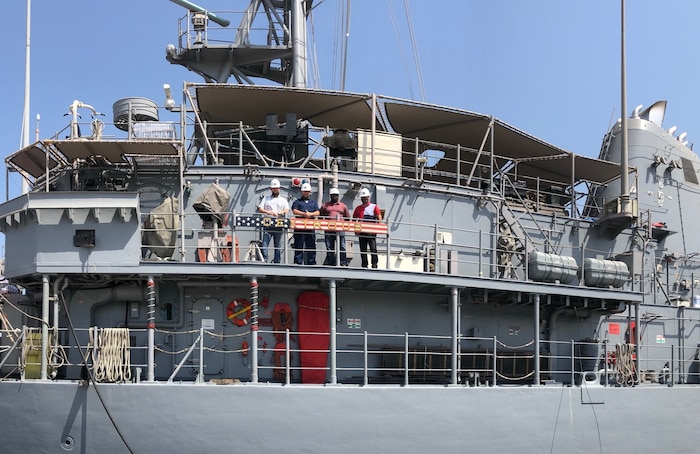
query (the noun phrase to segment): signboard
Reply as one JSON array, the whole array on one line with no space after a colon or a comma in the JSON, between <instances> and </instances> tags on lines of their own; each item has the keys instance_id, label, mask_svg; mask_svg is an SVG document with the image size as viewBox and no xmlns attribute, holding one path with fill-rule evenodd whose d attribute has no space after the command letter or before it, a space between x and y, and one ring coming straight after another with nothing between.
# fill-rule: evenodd
<instances>
[{"instance_id":1,"label":"signboard","mask_svg":"<svg viewBox=\"0 0 700 454\"><path fill-rule=\"evenodd\" d=\"M347 321L347 328L352 329L361 329L361 319L357 318L348 318Z\"/></svg>"},{"instance_id":2,"label":"signboard","mask_svg":"<svg viewBox=\"0 0 700 454\"><path fill-rule=\"evenodd\" d=\"M620 334L620 324L618 323L610 323L609 326L609 334Z\"/></svg>"}]
</instances>

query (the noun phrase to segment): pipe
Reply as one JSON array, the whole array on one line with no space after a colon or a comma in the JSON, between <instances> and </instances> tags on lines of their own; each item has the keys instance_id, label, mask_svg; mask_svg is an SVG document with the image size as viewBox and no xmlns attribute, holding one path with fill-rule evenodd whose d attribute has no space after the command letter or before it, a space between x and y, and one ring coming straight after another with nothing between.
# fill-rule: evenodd
<instances>
[{"instance_id":1,"label":"pipe","mask_svg":"<svg viewBox=\"0 0 700 454\"><path fill-rule=\"evenodd\" d=\"M250 350L251 358L251 383L258 383L258 338L257 334L258 330L258 285L257 278L253 276L250 278L251 310L250 328L251 334Z\"/></svg>"},{"instance_id":2,"label":"pipe","mask_svg":"<svg viewBox=\"0 0 700 454\"><path fill-rule=\"evenodd\" d=\"M454 386L458 384L458 369L459 347L458 343L459 335L459 319L460 315L459 310L459 290L455 287L451 287L451 299L452 325L451 370L451 382Z\"/></svg>"},{"instance_id":3,"label":"pipe","mask_svg":"<svg viewBox=\"0 0 700 454\"><path fill-rule=\"evenodd\" d=\"M540 373L540 325L539 321L540 317L540 294L535 294L533 303L534 309L534 325L535 330L534 335L534 385L539 386L541 382Z\"/></svg>"},{"instance_id":4,"label":"pipe","mask_svg":"<svg viewBox=\"0 0 700 454\"><path fill-rule=\"evenodd\" d=\"M330 337L330 384L337 384L337 331L336 322L337 310L336 287L336 280L332 278L329 282L329 297ZM339 262L339 256L336 256L337 261ZM339 238L337 238L337 243L339 243Z\"/></svg>"},{"instance_id":5,"label":"pipe","mask_svg":"<svg viewBox=\"0 0 700 454\"><path fill-rule=\"evenodd\" d=\"M42 330L41 353L41 365L40 380L47 380L48 376L47 374L48 362L48 343L49 307L49 293L50 289L49 284L49 279L48 275L42 275Z\"/></svg>"},{"instance_id":6,"label":"pipe","mask_svg":"<svg viewBox=\"0 0 700 454\"><path fill-rule=\"evenodd\" d=\"M149 276L147 282L147 298L148 306L147 327L148 333L147 356L147 382L155 382L155 375L154 371L155 367L154 351L155 347L154 337L155 327L155 284L153 276Z\"/></svg>"},{"instance_id":7,"label":"pipe","mask_svg":"<svg viewBox=\"0 0 700 454\"><path fill-rule=\"evenodd\" d=\"M59 321L59 302L60 304L59 292L65 290L68 285L68 280L64 276L60 276L54 281L53 300L53 324L55 335L54 343L53 348L57 350L59 343L58 337ZM59 291L59 285L63 282L62 286Z\"/></svg>"}]
</instances>

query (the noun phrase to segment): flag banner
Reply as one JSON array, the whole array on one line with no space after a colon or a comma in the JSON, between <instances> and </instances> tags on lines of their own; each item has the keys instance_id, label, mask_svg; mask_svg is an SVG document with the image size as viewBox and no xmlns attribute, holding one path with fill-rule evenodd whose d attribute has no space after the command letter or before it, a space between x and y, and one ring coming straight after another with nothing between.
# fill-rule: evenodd
<instances>
[{"instance_id":1,"label":"flag banner","mask_svg":"<svg viewBox=\"0 0 700 454\"><path fill-rule=\"evenodd\" d=\"M235 216L235 227L288 228L302 230L338 231L353 232L359 234L365 233L370 234L385 234L389 231L386 223L336 220L330 219L278 218L267 216Z\"/></svg>"}]
</instances>

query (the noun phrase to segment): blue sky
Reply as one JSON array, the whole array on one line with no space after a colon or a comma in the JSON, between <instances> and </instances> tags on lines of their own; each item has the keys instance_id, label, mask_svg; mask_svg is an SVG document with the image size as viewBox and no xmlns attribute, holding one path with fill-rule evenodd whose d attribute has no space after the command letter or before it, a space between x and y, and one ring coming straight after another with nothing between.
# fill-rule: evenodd
<instances>
[{"instance_id":1,"label":"blue sky","mask_svg":"<svg viewBox=\"0 0 700 454\"><path fill-rule=\"evenodd\" d=\"M620 115L620 6L617 0L408 0L427 102L457 107L494 116L545 141L582 155L597 156L603 134ZM113 102L124 97L140 96L163 102L163 82L179 88L184 80L200 81L198 76L165 61L165 46L177 41L177 21L186 11L167 0L32 0L32 32L31 137L33 142L36 114L41 114L40 135L48 138L68 124L68 107L75 98L111 116ZM700 54L695 50L700 39L700 2L693 0L627 0L628 112L640 103L648 106L661 98L669 101L665 126L678 125L678 132L687 131L690 142L700 143L700 127L698 123ZM420 99L421 93L407 27L403 0L354 0L351 11L346 90ZM3 157L19 149L23 105L26 2L22 0L3 1L4 46L2 75L4 112L0 126L0 141ZM315 40L321 74L320 88L339 88L332 75L339 65L333 58L338 6L346 0L320 0L314 12ZM240 10L248 1L222 0L196 0L198 4L212 10ZM19 179L10 178L11 197L19 192ZM399 26L398 36L391 22L391 10ZM405 53L410 65L405 66L401 52Z\"/></svg>"}]
</instances>

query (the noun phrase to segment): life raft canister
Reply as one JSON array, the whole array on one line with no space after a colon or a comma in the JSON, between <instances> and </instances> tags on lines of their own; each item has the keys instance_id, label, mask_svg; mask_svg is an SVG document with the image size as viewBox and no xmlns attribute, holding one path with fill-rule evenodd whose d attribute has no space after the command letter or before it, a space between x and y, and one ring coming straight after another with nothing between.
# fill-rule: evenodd
<instances>
[{"instance_id":1,"label":"life raft canister","mask_svg":"<svg viewBox=\"0 0 700 454\"><path fill-rule=\"evenodd\" d=\"M237 326L245 326L248 322L251 316L251 305L249 301L245 299L241 298L237 298L230 302L227 307L227 317L231 323Z\"/></svg>"}]
</instances>

